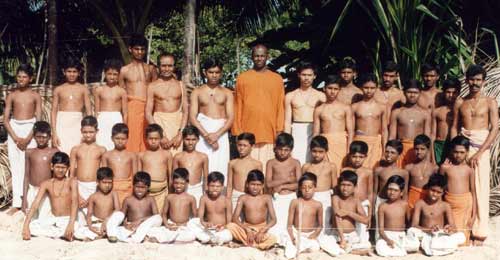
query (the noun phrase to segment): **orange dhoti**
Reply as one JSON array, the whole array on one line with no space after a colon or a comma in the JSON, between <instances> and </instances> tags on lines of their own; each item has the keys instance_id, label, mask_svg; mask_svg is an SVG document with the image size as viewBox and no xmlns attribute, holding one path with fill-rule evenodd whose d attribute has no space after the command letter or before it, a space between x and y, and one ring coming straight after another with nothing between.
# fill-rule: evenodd
<instances>
[{"instance_id":1,"label":"orange dhoti","mask_svg":"<svg viewBox=\"0 0 500 260\"><path fill-rule=\"evenodd\" d=\"M416 159L416 157L413 147L414 149L414 144L413 140L403 139L401 141L403 145L403 150L399 157L399 158L397 162L397 166L402 169L404 169L404 168L407 164L414 163Z\"/></svg>"},{"instance_id":2,"label":"orange dhoti","mask_svg":"<svg viewBox=\"0 0 500 260\"><path fill-rule=\"evenodd\" d=\"M264 170L264 174L266 173L265 172L267 161L273 159L275 155L274 154L274 144L270 143L257 143L252 149L251 153L251 157L261 162Z\"/></svg>"},{"instance_id":3,"label":"orange dhoti","mask_svg":"<svg viewBox=\"0 0 500 260\"><path fill-rule=\"evenodd\" d=\"M452 210L452 214L456 228L458 232L463 232L466 238L465 244L468 245L470 236L470 227L467 226L467 222L471 219L472 215L473 207L473 198L472 193L468 192L463 194L454 194L446 192L444 197L445 201L449 203Z\"/></svg>"},{"instance_id":4,"label":"orange dhoti","mask_svg":"<svg viewBox=\"0 0 500 260\"><path fill-rule=\"evenodd\" d=\"M408 205L410 209L413 209L417 201L424 198L426 194L426 190L425 190L422 188L418 188L413 186L409 186L408 197Z\"/></svg>"},{"instance_id":5,"label":"orange dhoti","mask_svg":"<svg viewBox=\"0 0 500 260\"><path fill-rule=\"evenodd\" d=\"M182 118L182 111L178 110L178 111L170 113L164 112L155 112L153 116L155 122L162 127L164 137L170 140L180 133L181 124ZM182 151L182 141L178 148L170 148L169 151L174 155Z\"/></svg>"},{"instance_id":6,"label":"orange dhoti","mask_svg":"<svg viewBox=\"0 0 500 260\"><path fill-rule=\"evenodd\" d=\"M277 239L274 235L267 233L264 235L264 239L259 243L251 245L247 243L248 236L245 230L240 226L234 223L229 223L226 227L232 234L234 240L242 242L246 246L251 246L259 249L264 250L271 248L275 244L277 243ZM256 233L267 225L264 221L263 223L254 225L246 223L242 224L247 228L252 229Z\"/></svg>"},{"instance_id":7,"label":"orange dhoti","mask_svg":"<svg viewBox=\"0 0 500 260\"><path fill-rule=\"evenodd\" d=\"M129 130L129 138L127 144L127 150L133 152L145 151L144 130L147 124L145 117L145 112L146 100L142 98L133 96L128 96L128 116L127 123Z\"/></svg>"},{"instance_id":8,"label":"orange dhoti","mask_svg":"<svg viewBox=\"0 0 500 260\"><path fill-rule=\"evenodd\" d=\"M347 154L347 132L333 132L335 133L322 134L328 141L328 150L327 157L330 162L334 163L339 171L343 166L343 161Z\"/></svg>"},{"instance_id":9,"label":"orange dhoti","mask_svg":"<svg viewBox=\"0 0 500 260\"><path fill-rule=\"evenodd\" d=\"M126 178L128 179L124 179L118 180L120 179L114 179L113 182L113 189L118 195L120 206L121 207L122 207L124 199L132 194L132 179L130 178Z\"/></svg>"},{"instance_id":10,"label":"orange dhoti","mask_svg":"<svg viewBox=\"0 0 500 260\"><path fill-rule=\"evenodd\" d=\"M159 181L151 180L151 185L149 189L149 195L154 198L159 212L162 212L166 196L168 193L168 184L167 180L161 181Z\"/></svg>"},{"instance_id":11,"label":"orange dhoti","mask_svg":"<svg viewBox=\"0 0 500 260\"><path fill-rule=\"evenodd\" d=\"M362 166L370 169L374 169L377 164L378 164L382 157L382 139L381 135L374 136L370 136L359 134L357 133L355 137L354 136L354 140L361 141L365 142L368 146L368 153L366 158Z\"/></svg>"}]
</instances>

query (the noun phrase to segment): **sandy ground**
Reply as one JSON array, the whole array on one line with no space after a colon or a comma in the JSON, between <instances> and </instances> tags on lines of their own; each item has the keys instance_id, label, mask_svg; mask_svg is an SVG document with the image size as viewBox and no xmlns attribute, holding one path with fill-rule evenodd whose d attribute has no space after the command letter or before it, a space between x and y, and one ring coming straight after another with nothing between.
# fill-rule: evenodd
<instances>
[{"instance_id":1,"label":"sandy ground","mask_svg":"<svg viewBox=\"0 0 500 260\"><path fill-rule=\"evenodd\" d=\"M251 260L264 259L268 260L275 259L285 259L281 250L278 254L260 251L252 248L238 248L216 247L204 246L197 243L185 245L162 245L151 243L145 243L137 245L121 243L111 244L103 239L91 242L69 242L40 237L34 237L29 241L21 240L22 214L11 217L7 217L4 212L0 212L0 259L58 259L62 260L71 259L116 259L120 260L131 259L176 259L180 260L189 259L217 260L228 259L246 259ZM461 248L456 253L447 256L430 258L419 254L412 254L404 258L410 260L424 259L457 260L465 259L484 260L500 260L500 217L490 218L490 226L491 234L483 247L473 247ZM324 253L316 252L299 255L299 260L328 259L335 259ZM375 257L348 255L343 255L338 258L347 260L362 259L384 259L380 257Z\"/></svg>"}]
</instances>

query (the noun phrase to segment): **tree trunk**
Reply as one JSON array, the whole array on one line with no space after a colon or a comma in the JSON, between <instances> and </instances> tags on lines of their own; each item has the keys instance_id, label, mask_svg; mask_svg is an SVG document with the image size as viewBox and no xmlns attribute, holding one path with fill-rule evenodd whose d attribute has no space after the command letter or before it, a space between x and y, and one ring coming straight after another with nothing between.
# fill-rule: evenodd
<instances>
[{"instance_id":1,"label":"tree trunk","mask_svg":"<svg viewBox=\"0 0 500 260\"><path fill-rule=\"evenodd\" d=\"M183 83L190 89L194 88L193 87L192 83L193 79L192 78L194 70L194 57L195 49L196 27L196 0L186 0L185 10L184 37L184 64L182 72L182 77Z\"/></svg>"},{"instance_id":2,"label":"tree trunk","mask_svg":"<svg viewBox=\"0 0 500 260\"><path fill-rule=\"evenodd\" d=\"M58 61L57 56L57 8L56 4L57 0L48 0L47 4L48 12L48 59L49 79L48 84L54 86L52 85L56 84L57 76Z\"/></svg>"}]
</instances>

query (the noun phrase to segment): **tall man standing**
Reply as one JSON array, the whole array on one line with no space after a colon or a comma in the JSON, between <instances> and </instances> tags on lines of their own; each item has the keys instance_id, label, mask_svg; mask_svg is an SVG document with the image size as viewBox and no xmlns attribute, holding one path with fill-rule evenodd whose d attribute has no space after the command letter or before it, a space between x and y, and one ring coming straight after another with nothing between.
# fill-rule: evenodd
<instances>
[{"instance_id":1,"label":"tall man standing","mask_svg":"<svg viewBox=\"0 0 500 260\"><path fill-rule=\"evenodd\" d=\"M404 94L402 90L398 88L397 83L399 76L399 65L392 61L388 61L383 65L382 78L382 84L379 89L375 92L374 99L378 102L386 105L388 110L387 115L388 122L389 120L391 111L405 102L405 98Z\"/></svg>"},{"instance_id":2,"label":"tall man standing","mask_svg":"<svg viewBox=\"0 0 500 260\"><path fill-rule=\"evenodd\" d=\"M440 96L441 91L437 87L440 78L439 71L439 66L432 64L424 64L421 69L422 74L423 86L418 102L419 106L425 109L429 109L433 110L434 108L438 106L438 99Z\"/></svg>"},{"instance_id":3,"label":"tall man standing","mask_svg":"<svg viewBox=\"0 0 500 260\"><path fill-rule=\"evenodd\" d=\"M235 91L235 119L232 130L234 135L238 135L244 132L249 132L254 134L256 138L256 144L252 152L251 156L266 165L267 161L274 157L273 146L274 140L278 133L282 132L284 128L284 86L282 77L278 74L269 70L266 65L268 58L268 50L266 46L259 44L252 48L252 60L254 64L253 69L244 72L238 76Z\"/></svg>"}]
</instances>

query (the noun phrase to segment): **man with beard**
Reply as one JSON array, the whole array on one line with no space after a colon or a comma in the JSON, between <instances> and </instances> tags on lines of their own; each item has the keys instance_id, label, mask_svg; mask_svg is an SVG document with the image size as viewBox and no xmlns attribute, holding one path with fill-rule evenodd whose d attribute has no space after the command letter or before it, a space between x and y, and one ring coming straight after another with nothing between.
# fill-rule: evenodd
<instances>
[{"instance_id":1,"label":"man with beard","mask_svg":"<svg viewBox=\"0 0 500 260\"><path fill-rule=\"evenodd\" d=\"M434 109L438 104L439 99L441 95L440 96L441 91L437 87L439 80L439 66L432 64L424 64L421 69L422 76L423 82L423 88L420 96L418 101L418 105L425 109Z\"/></svg>"},{"instance_id":2,"label":"man with beard","mask_svg":"<svg viewBox=\"0 0 500 260\"><path fill-rule=\"evenodd\" d=\"M485 86L486 71L480 65L471 65L466 72L466 80L469 90L469 94L464 98L455 102L453 113L453 125L451 131L451 138L455 137L458 133L470 139L469 161L475 172L475 186L477 197L477 218L472 228L474 244L481 246L486 238L488 234L489 200L490 184L490 147L494 141L498 133L498 105L495 99L481 95L481 89Z\"/></svg>"},{"instance_id":3,"label":"man with beard","mask_svg":"<svg viewBox=\"0 0 500 260\"><path fill-rule=\"evenodd\" d=\"M175 60L172 54L160 54L158 57L158 63L160 74L158 79L150 84L147 91L146 114L146 118L149 124L157 124L161 126L164 132L161 144L162 148L170 151L174 155L182 150L182 129L186 126L188 117L188 109L187 94L182 82L177 80L174 72L175 68L174 66Z\"/></svg>"},{"instance_id":4,"label":"man with beard","mask_svg":"<svg viewBox=\"0 0 500 260\"><path fill-rule=\"evenodd\" d=\"M355 60L346 56L341 63L339 69L340 85L341 89L338 95L338 100L347 105L351 105L353 103L360 101L362 98L362 92L354 83L354 79L357 75L357 69Z\"/></svg>"},{"instance_id":5,"label":"man with beard","mask_svg":"<svg viewBox=\"0 0 500 260\"><path fill-rule=\"evenodd\" d=\"M405 97L402 90L397 87L397 81L399 77L399 67L396 63L392 61L387 61L384 65L382 73L382 84L375 94L374 97L375 100L380 103L385 104L388 110L387 117L388 122L392 110L397 107L401 106L405 101Z\"/></svg>"}]
</instances>

